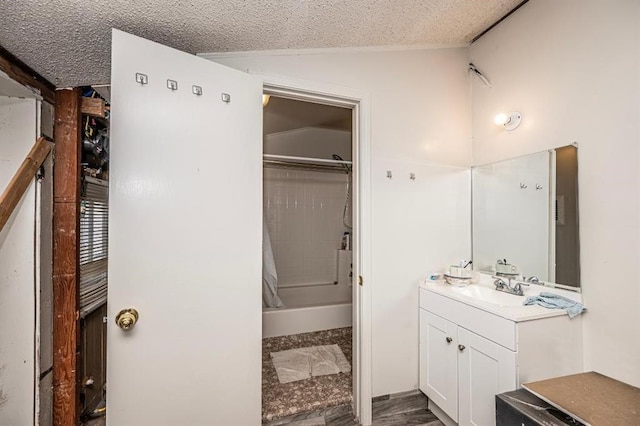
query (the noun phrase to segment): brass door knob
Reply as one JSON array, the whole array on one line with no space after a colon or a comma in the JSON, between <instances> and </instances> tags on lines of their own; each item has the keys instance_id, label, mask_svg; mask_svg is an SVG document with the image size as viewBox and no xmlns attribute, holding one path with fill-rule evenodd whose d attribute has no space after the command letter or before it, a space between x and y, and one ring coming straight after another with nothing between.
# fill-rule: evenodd
<instances>
[{"instance_id":1,"label":"brass door knob","mask_svg":"<svg viewBox=\"0 0 640 426\"><path fill-rule=\"evenodd\" d=\"M115 319L116 324L124 331L128 331L132 329L136 323L139 317L138 311L132 308L127 308L129 309L124 309L120 311L117 315Z\"/></svg>"}]
</instances>

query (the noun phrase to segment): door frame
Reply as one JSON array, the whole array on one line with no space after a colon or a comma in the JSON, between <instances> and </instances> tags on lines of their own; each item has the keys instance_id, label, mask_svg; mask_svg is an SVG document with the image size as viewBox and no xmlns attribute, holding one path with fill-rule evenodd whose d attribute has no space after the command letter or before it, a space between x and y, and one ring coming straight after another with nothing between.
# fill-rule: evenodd
<instances>
[{"instance_id":1,"label":"door frame","mask_svg":"<svg viewBox=\"0 0 640 426\"><path fill-rule=\"evenodd\" d=\"M372 319L371 289L372 273L371 168L370 117L370 100L367 94L354 89L285 77L247 71L263 79L263 93L298 100L352 109L352 158L354 162L353 186L354 190L353 205L353 227L354 231L353 252L353 405L354 414L362 425L370 425L372 421Z\"/></svg>"}]
</instances>

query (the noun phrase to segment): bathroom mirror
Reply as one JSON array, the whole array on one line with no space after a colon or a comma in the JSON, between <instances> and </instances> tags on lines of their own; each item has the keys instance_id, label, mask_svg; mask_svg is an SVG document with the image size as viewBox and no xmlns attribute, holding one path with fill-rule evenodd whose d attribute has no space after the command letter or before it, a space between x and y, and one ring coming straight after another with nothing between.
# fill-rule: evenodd
<instances>
[{"instance_id":1,"label":"bathroom mirror","mask_svg":"<svg viewBox=\"0 0 640 426\"><path fill-rule=\"evenodd\" d=\"M518 274L527 277L535 276L541 281L560 284L576 288L580 286L579 211L578 204L578 166L577 145L563 147L472 168L472 225L473 265L475 270L495 274L497 262L515 265L514 271Z\"/></svg>"}]
</instances>

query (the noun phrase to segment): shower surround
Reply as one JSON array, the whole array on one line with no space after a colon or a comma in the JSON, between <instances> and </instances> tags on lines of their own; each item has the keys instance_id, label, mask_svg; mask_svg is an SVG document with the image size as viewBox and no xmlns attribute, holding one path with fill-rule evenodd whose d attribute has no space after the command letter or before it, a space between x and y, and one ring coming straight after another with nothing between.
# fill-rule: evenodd
<instances>
[{"instance_id":1,"label":"shower surround","mask_svg":"<svg viewBox=\"0 0 640 426\"><path fill-rule=\"evenodd\" d=\"M346 282L334 283L338 281L338 251L344 231L348 229L343 225L343 212L347 189L348 174L308 170L299 170L265 167L264 172L264 210L272 244L278 278L278 293L287 307L331 304L351 301L351 288Z\"/></svg>"}]
</instances>

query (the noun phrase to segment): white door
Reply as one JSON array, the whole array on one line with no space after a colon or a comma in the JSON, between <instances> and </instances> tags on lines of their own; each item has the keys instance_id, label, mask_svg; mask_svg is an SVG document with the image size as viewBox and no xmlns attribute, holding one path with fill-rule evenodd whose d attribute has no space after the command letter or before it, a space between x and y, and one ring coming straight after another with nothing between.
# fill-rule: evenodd
<instances>
[{"instance_id":1,"label":"white door","mask_svg":"<svg viewBox=\"0 0 640 426\"><path fill-rule=\"evenodd\" d=\"M459 426L473 425L478 426L486 426L495 425L495 395L516 389L516 353L463 328L458 327L459 351Z\"/></svg>"},{"instance_id":2,"label":"white door","mask_svg":"<svg viewBox=\"0 0 640 426\"><path fill-rule=\"evenodd\" d=\"M262 83L259 79L183 52L114 30L112 49L112 119L110 157L110 211L108 327L107 425L258 425L261 419L261 269L262 203ZM137 323L127 332L114 323L119 310L133 308L140 314Z\"/></svg>"},{"instance_id":3,"label":"white door","mask_svg":"<svg viewBox=\"0 0 640 426\"><path fill-rule=\"evenodd\" d=\"M447 320L420 308L420 389L451 418L456 422L458 418L458 401L457 326Z\"/></svg>"}]
</instances>

